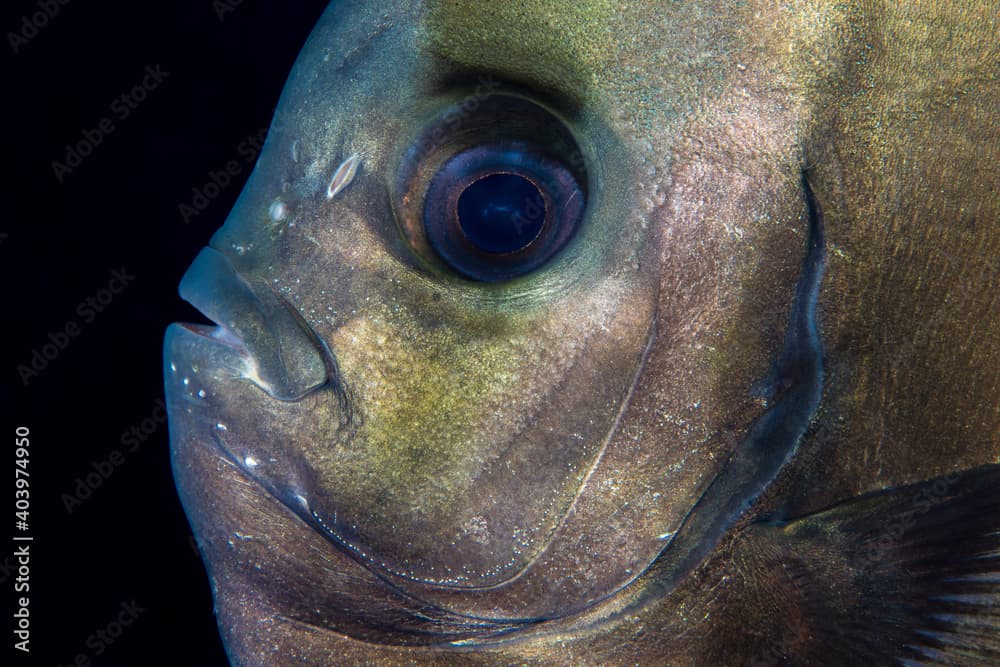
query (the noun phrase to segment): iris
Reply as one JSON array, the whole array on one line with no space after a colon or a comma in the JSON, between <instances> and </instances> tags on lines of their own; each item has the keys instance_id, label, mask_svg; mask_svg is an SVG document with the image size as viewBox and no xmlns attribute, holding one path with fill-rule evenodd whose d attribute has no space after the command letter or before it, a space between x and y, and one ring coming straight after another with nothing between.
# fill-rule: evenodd
<instances>
[{"instance_id":1,"label":"iris","mask_svg":"<svg viewBox=\"0 0 1000 667\"><path fill-rule=\"evenodd\" d=\"M402 155L391 193L397 225L417 256L430 265L469 280L498 283L525 276L543 268L557 258L583 226L588 201L589 183L586 159L568 124L551 110L521 94L496 94L478 98L475 107L460 102L444 108L429 120Z\"/></svg>"},{"instance_id":2,"label":"iris","mask_svg":"<svg viewBox=\"0 0 1000 667\"><path fill-rule=\"evenodd\" d=\"M429 245L453 270L467 278L489 282L506 280L529 273L542 266L562 250L580 225L585 209L585 194L574 174L564 162L533 144L521 141L506 141L471 147L454 155L441 166L431 180L425 198L422 222Z\"/></svg>"}]
</instances>

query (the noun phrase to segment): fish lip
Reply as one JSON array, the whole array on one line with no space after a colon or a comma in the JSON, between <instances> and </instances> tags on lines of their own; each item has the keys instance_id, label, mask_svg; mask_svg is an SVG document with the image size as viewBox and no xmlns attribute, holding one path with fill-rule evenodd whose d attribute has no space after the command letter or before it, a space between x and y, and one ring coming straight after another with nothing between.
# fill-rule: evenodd
<instances>
[{"instance_id":1,"label":"fish lip","mask_svg":"<svg viewBox=\"0 0 1000 667\"><path fill-rule=\"evenodd\" d=\"M215 323L215 327L193 324L181 324L185 329L212 342L230 347L251 362L247 377L273 398L284 401L295 401L325 385L336 376L336 365L330 351L294 306L262 282L250 280L235 269L229 258L214 248L206 247L199 254L181 280L179 295Z\"/></svg>"},{"instance_id":2,"label":"fish lip","mask_svg":"<svg viewBox=\"0 0 1000 667\"><path fill-rule=\"evenodd\" d=\"M235 351L245 358L250 358L251 355L242 338L241 338L225 325L217 324L215 326L185 322L179 322L178 325L182 328L202 338L207 339L214 344L223 345Z\"/></svg>"}]
</instances>

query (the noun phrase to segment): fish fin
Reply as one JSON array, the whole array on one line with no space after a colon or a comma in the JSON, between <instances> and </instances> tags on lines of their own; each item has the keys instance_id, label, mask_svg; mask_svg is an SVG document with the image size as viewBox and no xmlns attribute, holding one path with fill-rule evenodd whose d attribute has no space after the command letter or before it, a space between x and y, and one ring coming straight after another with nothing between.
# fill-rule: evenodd
<instances>
[{"instance_id":1,"label":"fish fin","mask_svg":"<svg viewBox=\"0 0 1000 667\"><path fill-rule=\"evenodd\" d=\"M749 542L733 546L742 552L748 546L755 572L744 573L756 590L744 599L746 604L765 602L770 629L750 632L763 664L915 665L1000 665L1000 465L989 465L903 487L875 492L808 516L781 522L759 522L749 526L743 537ZM767 617L759 608L754 618Z\"/></svg>"}]
</instances>

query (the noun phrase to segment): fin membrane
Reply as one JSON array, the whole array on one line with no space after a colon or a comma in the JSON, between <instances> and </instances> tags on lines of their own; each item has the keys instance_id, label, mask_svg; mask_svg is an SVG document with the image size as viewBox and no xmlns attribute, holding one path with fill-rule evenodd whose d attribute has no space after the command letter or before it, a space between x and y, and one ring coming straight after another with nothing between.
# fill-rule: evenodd
<instances>
[{"instance_id":1,"label":"fin membrane","mask_svg":"<svg viewBox=\"0 0 1000 667\"><path fill-rule=\"evenodd\" d=\"M757 618L759 627L747 627L744 647L757 654L749 664L812 665L1000 665L1000 465L990 465L908 486L872 493L805 517L778 523L761 522L750 526L733 547L743 555L745 589L735 606L747 605L744 618Z\"/></svg>"}]
</instances>

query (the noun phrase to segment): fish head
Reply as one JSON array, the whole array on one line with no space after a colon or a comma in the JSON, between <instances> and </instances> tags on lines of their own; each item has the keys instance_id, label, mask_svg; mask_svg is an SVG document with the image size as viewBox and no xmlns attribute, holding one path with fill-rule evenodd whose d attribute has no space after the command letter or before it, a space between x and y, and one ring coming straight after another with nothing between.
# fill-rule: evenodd
<instances>
[{"instance_id":1,"label":"fish head","mask_svg":"<svg viewBox=\"0 0 1000 667\"><path fill-rule=\"evenodd\" d=\"M802 188L809 150L829 120L821 99L854 54L838 46L850 21L835 3L820 3L806 15L776 11L763 16L745 4L683 5L589 2L331 4L306 44L284 91L257 165L225 224L184 276L180 293L216 325L173 325L166 336L165 365L175 477L210 571L226 639L249 652L252 621L279 616L321 632L386 644L430 644L479 640L598 608L647 585L643 577L732 462L748 479L742 502L767 485L733 454L799 377L808 332L792 337L795 314L819 283L801 283L810 253L810 207ZM819 397L814 386L796 418L804 429ZM716 508L708 519L735 518L736 509Z\"/></svg>"}]
</instances>

